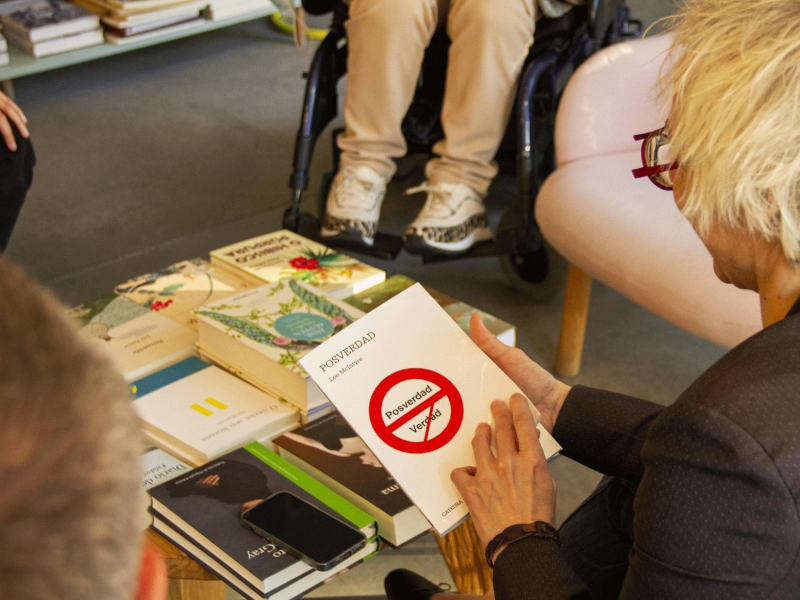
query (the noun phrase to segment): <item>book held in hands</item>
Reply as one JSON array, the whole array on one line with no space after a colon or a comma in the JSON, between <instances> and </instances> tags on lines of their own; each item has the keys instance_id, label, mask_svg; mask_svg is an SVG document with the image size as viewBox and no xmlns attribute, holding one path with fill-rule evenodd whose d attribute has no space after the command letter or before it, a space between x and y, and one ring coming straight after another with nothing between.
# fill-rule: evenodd
<instances>
[{"instance_id":1,"label":"book held in hands","mask_svg":"<svg viewBox=\"0 0 800 600\"><path fill-rule=\"evenodd\" d=\"M496 399L507 400L521 389L483 353L425 290L418 283L396 296L300 359L301 363L346 420L387 469L440 535L446 534L468 516L468 509L449 477L454 468L475 464L471 443L477 424L491 421L490 403ZM539 425L541 443L546 457L550 458L561 450L557 442ZM531 409L538 422L538 412L531 403Z\"/></svg>"}]
</instances>

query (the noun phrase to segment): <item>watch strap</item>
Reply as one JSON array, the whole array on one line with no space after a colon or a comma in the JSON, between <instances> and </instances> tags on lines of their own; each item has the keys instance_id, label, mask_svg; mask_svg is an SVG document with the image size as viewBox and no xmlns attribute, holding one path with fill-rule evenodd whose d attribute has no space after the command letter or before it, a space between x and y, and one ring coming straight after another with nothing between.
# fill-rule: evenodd
<instances>
[{"instance_id":1,"label":"watch strap","mask_svg":"<svg viewBox=\"0 0 800 600\"><path fill-rule=\"evenodd\" d=\"M493 557L498 548L505 544L509 544L528 537L537 537L555 540L560 546L560 538L557 530L550 524L544 521L536 521L532 523L512 525L493 538L486 548L485 556L487 564L490 568L494 568Z\"/></svg>"}]
</instances>

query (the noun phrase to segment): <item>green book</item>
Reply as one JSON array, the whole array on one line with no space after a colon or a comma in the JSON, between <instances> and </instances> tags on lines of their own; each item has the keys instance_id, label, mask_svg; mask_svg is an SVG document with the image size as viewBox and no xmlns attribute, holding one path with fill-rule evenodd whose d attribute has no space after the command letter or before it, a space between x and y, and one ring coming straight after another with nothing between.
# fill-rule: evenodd
<instances>
[{"instance_id":1,"label":"green book","mask_svg":"<svg viewBox=\"0 0 800 600\"><path fill-rule=\"evenodd\" d=\"M500 341L511 347L516 346L516 327L496 317L449 296L425 286L423 286L434 299L468 335L471 316L475 313L481 314L485 325ZM368 313L416 283L417 282L403 275L395 275L376 285L366 290L346 298L342 301L364 312Z\"/></svg>"}]
</instances>

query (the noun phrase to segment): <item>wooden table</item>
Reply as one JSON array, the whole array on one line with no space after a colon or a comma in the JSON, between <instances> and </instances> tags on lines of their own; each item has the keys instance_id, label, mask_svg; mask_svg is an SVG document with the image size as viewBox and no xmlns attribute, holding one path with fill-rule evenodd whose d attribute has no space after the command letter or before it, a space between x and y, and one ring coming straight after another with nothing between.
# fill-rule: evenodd
<instances>
[{"instance_id":1,"label":"wooden table","mask_svg":"<svg viewBox=\"0 0 800 600\"><path fill-rule=\"evenodd\" d=\"M471 521L470 519L442 539L436 536L440 549L455 582L457 590L466 594L485 594L492 591L491 572L485 562L482 547ZM146 534L161 552L166 561L170 580L169 585L169 600L225 600L225 584L199 564L154 531L150 530Z\"/></svg>"}]
</instances>

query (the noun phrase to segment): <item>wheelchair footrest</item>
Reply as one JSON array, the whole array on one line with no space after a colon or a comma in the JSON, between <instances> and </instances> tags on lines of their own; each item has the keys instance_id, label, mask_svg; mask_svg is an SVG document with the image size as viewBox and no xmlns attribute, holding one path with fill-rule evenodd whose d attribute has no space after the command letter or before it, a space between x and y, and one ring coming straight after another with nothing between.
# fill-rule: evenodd
<instances>
[{"instance_id":1,"label":"wheelchair footrest","mask_svg":"<svg viewBox=\"0 0 800 600\"><path fill-rule=\"evenodd\" d=\"M479 258L492 256L496 256L498 252L497 244L492 240L484 242L478 243L465 252L455 253L449 253L433 252L422 254L422 258L423 264L435 263L472 258Z\"/></svg>"},{"instance_id":2,"label":"wheelchair footrest","mask_svg":"<svg viewBox=\"0 0 800 600\"><path fill-rule=\"evenodd\" d=\"M373 246L367 246L356 241L344 239L328 238L321 238L319 241L325 245L343 250L368 256L383 260L394 260L403 248L403 241L400 237L388 234L378 232L375 237Z\"/></svg>"}]
</instances>

